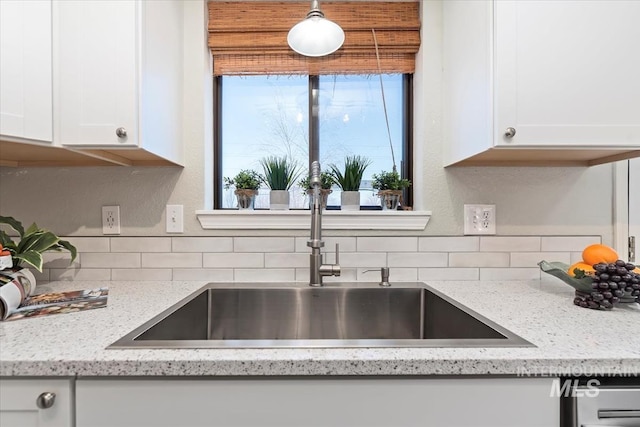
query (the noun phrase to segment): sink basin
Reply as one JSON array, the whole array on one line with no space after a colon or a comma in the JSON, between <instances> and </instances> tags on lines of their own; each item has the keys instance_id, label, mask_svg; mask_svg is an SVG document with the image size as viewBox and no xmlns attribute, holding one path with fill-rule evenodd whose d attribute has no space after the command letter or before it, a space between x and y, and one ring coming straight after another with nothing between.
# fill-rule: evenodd
<instances>
[{"instance_id":1,"label":"sink basin","mask_svg":"<svg viewBox=\"0 0 640 427\"><path fill-rule=\"evenodd\" d=\"M527 341L424 284L411 287L395 287L383 288L375 285L352 287L343 284L318 288L296 285L289 287L224 287L218 284L209 284L163 312L114 343L108 348L266 348L299 347L486 347L533 346Z\"/></svg>"}]
</instances>

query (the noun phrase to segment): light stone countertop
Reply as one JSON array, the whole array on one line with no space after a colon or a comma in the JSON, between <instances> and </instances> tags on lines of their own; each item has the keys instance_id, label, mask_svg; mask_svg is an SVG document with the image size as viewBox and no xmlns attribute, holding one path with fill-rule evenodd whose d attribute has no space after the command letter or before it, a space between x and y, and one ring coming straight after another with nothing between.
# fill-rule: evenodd
<instances>
[{"instance_id":1,"label":"light stone countertop","mask_svg":"<svg viewBox=\"0 0 640 427\"><path fill-rule=\"evenodd\" d=\"M640 305L627 304L607 312L584 309L572 305L573 289L553 277L528 282L428 282L428 284L537 346L525 348L453 348L251 349L189 349L169 350L147 349L106 350L107 346L202 286L204 282L54 282L37 286L38 293L109 286L108 308L0 323L0 376L152 376L335 375L633 375L640 375Z\"/></svg>"}]
</instances>

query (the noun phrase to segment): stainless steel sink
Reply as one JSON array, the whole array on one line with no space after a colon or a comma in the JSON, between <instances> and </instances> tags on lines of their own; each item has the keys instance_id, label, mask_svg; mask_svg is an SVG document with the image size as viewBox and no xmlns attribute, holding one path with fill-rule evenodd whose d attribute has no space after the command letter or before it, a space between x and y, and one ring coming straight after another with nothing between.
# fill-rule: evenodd
<instances>
[{"instance_id":1,"label":"stainless steel sink","mask_svg":"<svg viewBox=\"0 0 640 427\"><path fill-rule=\"evenodd\" d=\"M419 287L396 287L384 288L373 285L369 287L342 285L318 288L294 286L282 288L264 287L225 287L209 284L163 312L114 343L108 348L266 348L299 347L488 347L533 346L525 340L424 284L414 284Z\"/></svg>"}]
</instances>

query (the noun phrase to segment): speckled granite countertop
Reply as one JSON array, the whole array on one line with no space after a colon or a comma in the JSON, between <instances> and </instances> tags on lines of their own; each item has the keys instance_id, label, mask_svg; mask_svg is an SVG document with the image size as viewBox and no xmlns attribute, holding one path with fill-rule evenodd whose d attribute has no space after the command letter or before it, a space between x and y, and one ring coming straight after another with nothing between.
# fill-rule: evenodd
<instances>
[{"instance_id":1,"label":"speckled granite countertop","mask_svg":"<svg viewBox=\"0 0 640 427\"><path fill-rule=\"evenodd\" d=\"M531 348L447 348L275 349L195 349L165 350L149 349L105 350L108 345L205 284L201 282L56 282L38 286L38 292L110 287L108 308L0 323L0 376L219 376L268 375L623 375L640 375L640 308L636 303L606 312L583 309L572 305L573 289L551 277L541 281L519 282L429 282L430 285L534 344Z\"/></svg>"}]
</instances>

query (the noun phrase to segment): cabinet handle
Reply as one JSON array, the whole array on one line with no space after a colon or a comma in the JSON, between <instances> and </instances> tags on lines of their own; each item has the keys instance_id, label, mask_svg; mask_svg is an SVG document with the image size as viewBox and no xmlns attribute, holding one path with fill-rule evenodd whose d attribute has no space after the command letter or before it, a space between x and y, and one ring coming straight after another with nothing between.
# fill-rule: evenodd
<instances>
[{"instance_id":1,"label":"cabinet handle","mask_svg":"<svg viewBox=\"0 0 640 427\"><path fill-rule=\"evenodd\" d=\"M54 394L56 393L49 392L45 392L40 394L36 400L36 403L39 409L46 409L51 408L54 404L56 395Z\"/></svg>"},{"instance_id":2,"label":"cabinet handle","mask_svg":"<svg viewBox=\"0 0 640 427\"><path fill-rule=\"evenodd\" d=\"M116 134L119 138L123 138L127 137L127 132L125 128L124 127L120 127L116 129Z\"/></svg>"},{"instance_id":3,"label":"cabinet handle","mask_svg":"<svg viewBox=\"0 0 640 427\"><path fill-rule=\"evenodd\" d=\"M505 136L508 138L512 138L516 133L516 129L512 127L508 127L505 132Z\"/></svg>"}]
</instances>

